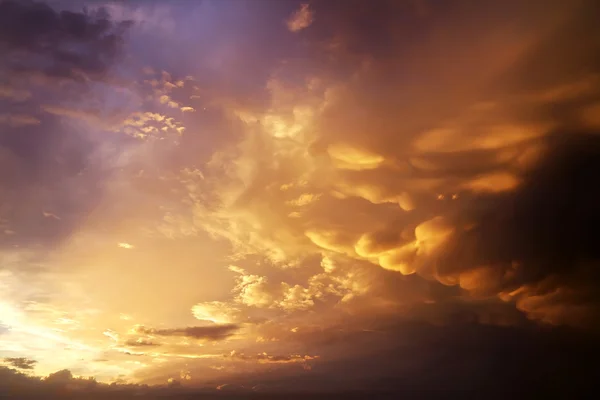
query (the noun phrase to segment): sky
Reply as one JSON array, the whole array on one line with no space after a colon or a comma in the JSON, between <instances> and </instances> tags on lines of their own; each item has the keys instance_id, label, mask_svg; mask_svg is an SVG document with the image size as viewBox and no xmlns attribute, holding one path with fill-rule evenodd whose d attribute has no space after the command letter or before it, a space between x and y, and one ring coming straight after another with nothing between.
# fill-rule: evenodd
<instances>
[{"instance_id":1,"label":"sky","mask_svg":"<svg viewBox=\"0 0 600 400\"><path fill-rule=\"evenodd\" d=\"M600 370L581 364L600 353L594 337L600 332L600 184L600 33L596 27L600 6L597 1L345 0L31 1L1 0L0 9L0 261L0 371L40 382L90 376L97 382L224 391L362 391L419 388L453 389L539 386L559 390L586 383Z\"/></svg>"}]
</instances>

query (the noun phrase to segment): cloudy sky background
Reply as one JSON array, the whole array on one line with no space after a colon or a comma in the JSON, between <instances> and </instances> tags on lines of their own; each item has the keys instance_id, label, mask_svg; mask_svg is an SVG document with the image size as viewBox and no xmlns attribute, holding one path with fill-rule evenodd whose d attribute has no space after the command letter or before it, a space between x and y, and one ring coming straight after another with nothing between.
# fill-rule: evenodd
<instances>
[{"instance_id":1,"label":"cloudy sky background","mask_svg":"<svg viewBox=\"0 0 600 400\"><path fill-rule=\"evenodd\" d=\"M523 380L523 371L559 369L591 349L586 340L599 329L598 253L600 145L600 35L594 34L599 5L593 1L311 1L55 1L43 3L0 1L0 123L0 355L8 365L42 376L61 369L103 380L161 384L172 378L191 386L239 385L295 389L372 388L401 383L436 382L442 386L466 379L481 382L501 375Z\"/></svg>"}]
</instances>

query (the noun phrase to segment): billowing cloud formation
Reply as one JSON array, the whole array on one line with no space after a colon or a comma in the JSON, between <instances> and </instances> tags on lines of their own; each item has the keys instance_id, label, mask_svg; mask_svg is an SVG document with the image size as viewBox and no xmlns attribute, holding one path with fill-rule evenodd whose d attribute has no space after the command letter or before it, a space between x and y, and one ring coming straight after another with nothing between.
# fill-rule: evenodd
<instances>
[{"instance_id":1,"label":"billowing cloud formation","mask_svg":"<svg viewBox=\"0 0 600 400\"><path fill-rule=\"evenodd\" d=\"M410 48L400 41L383 45L379 56L389 56L386 63L362 54L363 49L347 49L360 63L350 81L307 78L305 83L288 86L275 74L268 83L272 104L266 113L235 112L250 134L232 150L233 159L216 158L207 168L211 176L215 167L228 173L214 183L220 208L214 213L201 201L195 201L194 223L235 244L241 257L256 253L283 267L298 264L306 254L334 254L343 258L369 262L404 275L414 274L462 289L468 295L514 299L516 307L538 321L590 326L596 301L570 285L573 280L589 281L588 273L569 273L570 279L557 274L549 260L563 259L569 269L588 270L598 255L584 256L584 246L597 221L597 210L587 199L595 197L587 183L573 188L567 182L589 182L597 156L592 136L570 132L590 129L583 121L566 128L564 118L581 107L571 102L574 95L585 105L593 104L597 89L593 73L587 71L567 77L563 74L584 57L564 44L573 58L535 87L524 87L518 92L502 82L516 82L532 73L526 59L541 60L551 56L546 44L554 41L556 31L598 46L576 28L590 4L579 7L545 10L532 4L533 19L518 21L513 29L522 32L528 40L499 35L505 28L501 18L487 26L475 17L484 11L474 5L467 29L448 18L430 30L445 33L416 50L408 60L400 56ZM275 282L271 277L247 273L237 279L237 302L250 307L311 309L319 296L312 287ZM563 313L557 302L569 307L571 291L583 296L575 314ZM468 49L458 47L471 29L482 33L477 45ZM421 82L396 93L403 81L397 76L398 68ZM438 67L448 47L460 55L455 66ZM576 247L561 238L567 222L581 238ZM567 152L569 159L587 159L593 167L559 166ZM581 210L579 200L587 204L581 221L570 210ZM373 12L401 11L389 4ZM402 122L393 123L395 109L405 116ZM495 58L484 57L488 48L497 48ZM520 6L512 3L502 13L516 12ZM574 175L558 179L562 167ZM410 28L385 26L398 34ZM551 107L561 111L553 114L543 111ZM261 157L268 151L269 162Z\"/></svg>"},{"instance_id":2,"label":"billowing cloud formation","mask_svg":"<svg viewBox=\"0 0 600 400\"><path fill-rule=\"evenodd\" d=\"M0 28L1 42L9 57L3 61L0 91L0 308L0 358L34 357L37 373L79 388L79 375L91 375L103 382L130 380L180 389L190 387L284 390L475 388L517 387L533 380L556 382L556 390L577 386L589 374L579 361L598 350L593 340L599 318L596 230L600 223L597 177L599 166L600 43L597 28L598 3L590 0L477 2L383 1L346 1L218 2L178 3L152 2L89 3L85 12L77 2L27 3L5 2L0 5L26 28L10 23Z\"/></svg>"}]
</instances>

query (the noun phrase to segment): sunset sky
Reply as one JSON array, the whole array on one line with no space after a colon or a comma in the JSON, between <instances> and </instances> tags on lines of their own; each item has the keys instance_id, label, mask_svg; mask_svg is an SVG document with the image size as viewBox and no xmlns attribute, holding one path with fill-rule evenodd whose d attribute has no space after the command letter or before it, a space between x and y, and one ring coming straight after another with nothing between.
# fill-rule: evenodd
<instances>
[{"instance_id":1,"label":"sunset sky","mask_svg":"<svg viewBox=\"0 0 600 400\"><path fill-rule=\"evenodd\" d=\"M525 372L540 371L535 380L577 368L577 357L599 350L586 341L600 331L600 33L597 27L600 2L593 0L443 0L260 0L0 1L0 364L41 378L61 369L100 381L162 385L175 380L188 387L223 389L324 390L385 388L396 383L446 386L508 378L520 383Z\"/></svg>"}]
</instances>

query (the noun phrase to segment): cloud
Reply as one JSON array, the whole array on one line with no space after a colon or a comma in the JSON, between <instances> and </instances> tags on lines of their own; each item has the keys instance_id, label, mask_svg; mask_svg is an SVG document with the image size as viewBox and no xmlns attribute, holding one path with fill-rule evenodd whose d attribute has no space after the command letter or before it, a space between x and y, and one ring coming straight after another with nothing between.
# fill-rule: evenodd
<instances>
[{"instance_id":1,"label":"cloud","mask_svg":"<svg viewBox=\"0 0 600 400\"><path fill-rule=\"evenodd\" d=\"M44 211L42 214L45 218L49 218L57 220L60 220L61 218L55 214L53 213Z\"/></svg>"},{"instance_id":2,"label":"cloud","mask_svg":"<svg viewBox=\"0 0 600 400\"><path fill-rule=\"evenodd\" d=\"M3 1L0 5L0 47L4 55L0 67L6 82L0 90L2 101L0 123L5 127L0 134L0 163L13 171L10 179L3 179L0 188L4 195L0 218L12 227L11 241L3 241L2 246L38 244L44 246L63 240L79 221L75 216L81 211L90 209L102 190L101 179L110 169L108 161L110 151L93 138L97 130L107 127L98 109L104 97L100 85L106 90L114 88L110 69L118 62L124 33L129 24L114 21L103 11L87 13L56 10L45 3L33 2ZM61 217L60 223L40 222L37 217L50 208ZM91 125L84 130L72 121L83 121ZM78 210L66 206L77 197ZM89 183L88 190L80 185L85 181Z\"/></svg>"},{"instance_id":3,"label":"cloud","mask_svg":"<svg viewBox=\"0 0 600 400\"><path fill-rule=\"evenodd\" d=\"M168 134L174 133L179 136L185 131L185 127L182 122L178 121L173 117L161 113L148 111L144 112L136 111L125 117L123 121L118 121L120 122L111 128L114 130L121 130L126 134L139 139L152 138L163 138Z\"/></svg>"},{"instance_id":4,"label":"cloud","mask_svg":"<svg viewBox=\"0 0 600 400\"><path fill-rule=\"evenodd\" d=\"M7 98L19 102L25 101L31 97L31 93L26 90L19 90L3 84L4 85L0 85L0 98Z\"/></svg>"},{"instance_id":5,"label":"cloud","mask_svg":"<svg viewBox=\"0 0 600 400\"><path fill-rule=\"evenodd\" d=\"M192 307L192 313L196 319L212 322L216 324L229 324L235 322L241 318L241 313L239 309L227 303L218 301L199 303Z\"/></svg>"},{"instance_id":6,"label":"cloud","mask_svg":"<svg viewBox=\"0 0 600 400\"><path fill-rule=\"evenodd\" d=\"M238 278L238 282L234 290L238 292L237 301L248 306L263 307L268 307L272 305L274 298L270 284L267 277L255 275L244 275Z\"/></svg>"},{"instance_id":7,"label":"cloud","mask_svg":"<svg viewBox=\"0 0 600 400\"><path fill-rule=\"evenodd\" d=\"M12 115L8 114L0 114L0 124L5 124L13 128L16 128L24 126L33 125L40 125L40 120L34 116L23 114Z\"/></svg>"},{"instance_id":8,"label":"cloud","mask_svg":"<svg viewBox=\"0 0 600 400\"><path fill-rule=\"evenodd\" d=\"M14 72L18 72L42 70L44 74L57 77L66 77L74 79L85 79L90 76L101 76L106 73L108 67L119 53L122 42L122 36L131 23L127 22L114 23L108 19L108 15L103 11L91 14L78 13L67 11L58 12L44 3L31 2L3 1L0 5L0 45L12 56L5 58L5 66ZM72 43L71 48L64 47L64 43Z\"/></svg>"},{"instance_id":9,"label":"cloud","mask_svg":"<svg viewBox=\"0 0 600 400\"><path fill-rule=\"evenodd\" d=\"M43 6L8 2L27 21L31 12L47 23L27 30L31 42L0 39L9 57L2 64L10 79L0 93L5 120L0 138L0 239L3 270L15 273L2 279L0 310L11 330L2 334L2 343L15 357L35 351L36 371L68 367L76 374L98 375L106 383L120 374L159 386L182 371L182 386L226 383L300 389L390 389L423 387L454 388L519 383L568 373L561 360L591 344L585 337L598 321L597 254L593 241L598 223L595 177L597 168L598 42L589 30L597 24L585 2L474 2L469 5L427 3L426 14L415 20L415 2L380 1L369 6L350 0L348 5L321 1L304 5L291 16L287 5L247 7L208 1L189 7L141 2L109 5L112 15L129 15L139 23L124 31L94 5L78 17ZM117 42L127 39L127 56L119 59L120 43L104 54L95 47L112 31ZM73 37L70 20L84 21L83 37ZM15 115L32 115L39 123L12 124ZM75 312L84 306L99 309L89 318ZM555 354L544 353L542 345L560 345ZM92 54L90 65L70 53ZM76 349L57 353L56 342ZM108 327L105 339L95 327ZM0 32L23 31L12 25ZM189 317L202 322L188 326ZM48 49L41 45L50 33Z\"/></svg>"},{"instance_id":10,"label":"cloud","mask_svg":"<svg viewBox=\"0 0 600 400\"><path fill-rule=\"evenodd\" d=\"M41 107L43 111L53 115L77 119L93 124L99 123L101 119L97 111L82 110L78 108L70 108L62 106L52 105L42 105Z\"/></svg>"},{"instance_id":11,"label":"cloud","mask_svg":"<svg viewBox=\"0 0 600 400\"><path fill-rule=\"evenodd\" d=\"M584 11L575 8L535 9L534 19L520 19L514 28L528 38L498 32L507 32L504 17L492 20L475 17L486 13L479 5L463 16L472 25L462 26L460 18L440 17L437 23L420 31L390 22L405 9L389 3L368 11L388 21L367 38L349 10L322 9L324 14L331 13L331 25L339 31L339 42L331 52L341 61L331 74L305 73L301 83L290 83L281 72L304 68L291 62L272 74L265 86L269 96L265 112L234 106L229 111L248 133L207 164L203 180L184 181L193 204L193 226L232 243L237 257L266 259L270 265L285 268L302 264L302 259L332 254L342 259L374 264L386 270L452 287L465 296L514 296L515 306L535 319L544 312L540 303L560 301L579 289L566 289L566 293L545 292L551 270L533 273L538 278L513 286L501 282L516 271L530 269L521 255L499 263L493 256L509 254L498 250L531 229L524 226L505 234L493 215L504 215L520 205L521 196L547 179L538 174L556 157L553 149L562 147L552 138L572 135L560 129L569 120L594 103L594 72L564 75L570 64L536 86L516 89L502 82L516 82L532 73L525 60L551 57L544 48L564 26L572 37L582 34L573 27ZM341 287L353 293L339 296L340 300L368 294L372 282L359 282L359 277L323 273L313 264L305 274L314 277L302 282L286 282L266 272L240 274L233 292L238 305L264 309L307 310L319 305L325 293L342 293ZM430 31L434 35L414 50L401 39L409 34L420 38ZM521 242L532 243L545 235L560 236L558 231L541 230ZM514 3L496 10L506 17L522 7ZM449 54L462 60L459 65L440 68ZM477 45L466 48L461 44L475 32L479 32ZM555 320L566 314L553 305L548 310ZM493 220L482 240L482 218ZM526 292L536 297L536 301L515 300ZM342 67L349 58L357 61L351 71ZM379 38L381 46L374 50L365 44ZM201 193L214 192L210 207ZM586 270L591 267L574 267L580 260L568 260L571 267ZM567 113L576 97L579 102L572 114ZM582 36L581 40L593 48L596 44ZM558 217L554 211L545 216L548 221ZM419 83L401 78L405 72ZM528 221L528 212L522 212L520 221ZM430 16L442 11L433 6ZM565 111L549 113L546 108ZM401 293L394 300L402 304ZM490 58L489 48L497 49ZM402 122L396 117L401 109Z\"/></svg>"},{"instance_id":12,"label":"cloud","mask_svg":"<svg viewBox=\"0 0 600 400\"><path fill-rule=\"evenodd\" d=\"M103 334L112 340L116 342L119 340L119 334L109 329L109 330L104 331Z\"/></svg>"},{"instance_id":13,"label":"cloud","mask_svg":"<svg viewBox=\"0 0 600 400\"><path fill-rule=\"evenodd\" d=\"M151 347L160 346L160 344L147 340L140 338L135 340L130 339L125 342L125 346L132 347Z\"/></svg>"},{"instance_id":14,"label":"cloud","mask_svg":"<svg viewBox=\"0 0 600 400\"><path fill-rule=\"evenodd\" d=\"M311 269L306 271L312 273L302 281L295 280L292 272L287 277L281 273L280 281L263 276L251 274L235 265L228 268L240 275L236 276L236 284L232 291L235 296L232 303L215 302L211 303L201 303L192 309L195 316L200 319L207 319L214 314L216 318L226 318L239 319L251 308L267 310L276 314L304 311L331 303L349 301L355 297L359 297L368 293L370 289L369 278L364 269L338 266L333 260L327 257L320 257L321 261L316 272ZM305 266L312 267L315 260Z\"/></svg>"},{"instance_id":15,"label":"cloud","mask_svg":"<svg viewBox=\"0 0 600 400\"><path fill-rule=\"evenodd\" d=\"M18 357L16 358L6 358L5 357L4 362L15 368L22 370L33 370L37 361L35 360L29 359L22 357Z\"/></svg>"},{"instance_id":16,"label":"cloud","mask_svg":"<svg viewBox=\"0 0 600 400\"><path fill-rule=\"evenodd\" d=\"M516 306L532 318L556 324L563 323L590 327L599 310L597 300L593 294L594 268L600 255L589 240L600 220L597 207L592 205L598 194L596 188L589 186L593 175L600 167L600 144L596 134L571 133L548 138L548 153L540 165L529 173L521 186L509 194L490 200L490 204L479 213L466 214L472 225L470 229L457 231L439 256L437 275L460 278L460 284L468 290L500 294L505 300L516 301Z\"/></svg>"},{"instance_id":17,"label":"cloud","mask_svg":"<svg viewBox=\"0 0 600 400\"><path fill-rule=\"evenodd\" d=\"M487 393L491 390L498 390L497 381L508 381L528 387L547 388L547 382L540 381L532 382L530 372L534 370L542 376L551 376L554 369L561 369L557 386L570 390L570 383L580 374L588 375L583 370L570 372L562 361L563 357L575 360L585 356L585 346L569 346L567 335L545 333L539 336L539 343L532 339L537 336L530 331L455 322L445 326L405 323L375 331L323 331L320 337L329 336L328 346L320 349L325 352L307 376L296 371L287 373L270 371L263 374L245 374L228 381L284 385L292 390L310 387L337 390L336 378L345 380L344 389L350 391L378 391L408 395L432 386L444 390L466 390L472 392ZM347 348L352 345L369 347L370 351L360 351L335 360L328 360L326 356ZM555 345L556 353L551 354L544 350L551 343ZM495 354L500 348L513 350L509 353ZM436 347L433 343L444 343ZM514 362L514 357L520 361Z\"/></svg>"},{"instance_id":18,"label":"cloud","mask_svg":"<svg viewBox=\"0 0 600 400\"><path fill-rule=\"evenodd\" d=\"M299 9L294 12L286 22L288 29L292 32L297 32L304 29L308 28L313 22L314 18L314 12L309 8L309 4L302 4Z\"/></svg>"},{"instance_id":19,"label":"cloud","mask_svg":"<svg viewBox=\"0 0 600 400\"><path fill-rule=\"evenodd\" d=\"M600 129L600 103L597 103L585 108L581 113L581 118L586 126L588 126L593 129Z\"/></svg>"},{"instance_id":20,"label":"cloud","mask_svg":"<svg viewBox=\"0 0 600 400\"><path fill-rule=\"evenodd\" d=\"M224 357L229 358L236 360L256 362L262 364L281 364L300 363L304 363L315 360L319 358L319 356L301 355L294 354L290 355L270 355L264 352L253 355L247 355L243 353L239 353L233 350L230 354Z\"/></svg>"},{"instance_id":21,"label":"cloud","mask_svg":"<svg viewBox=\"0 0 600 400\"><path fill-rule=\"evenodd\" d=\"M197 339L218 340L225 339L235 333L239 328L239 326L234 324L222 324L224 325L202 326L181 328L163 329L147 328L143 326L138 326L135 328L135 332L141 334L161 336L179 336Z\"/></svg>"}]
</instances>

